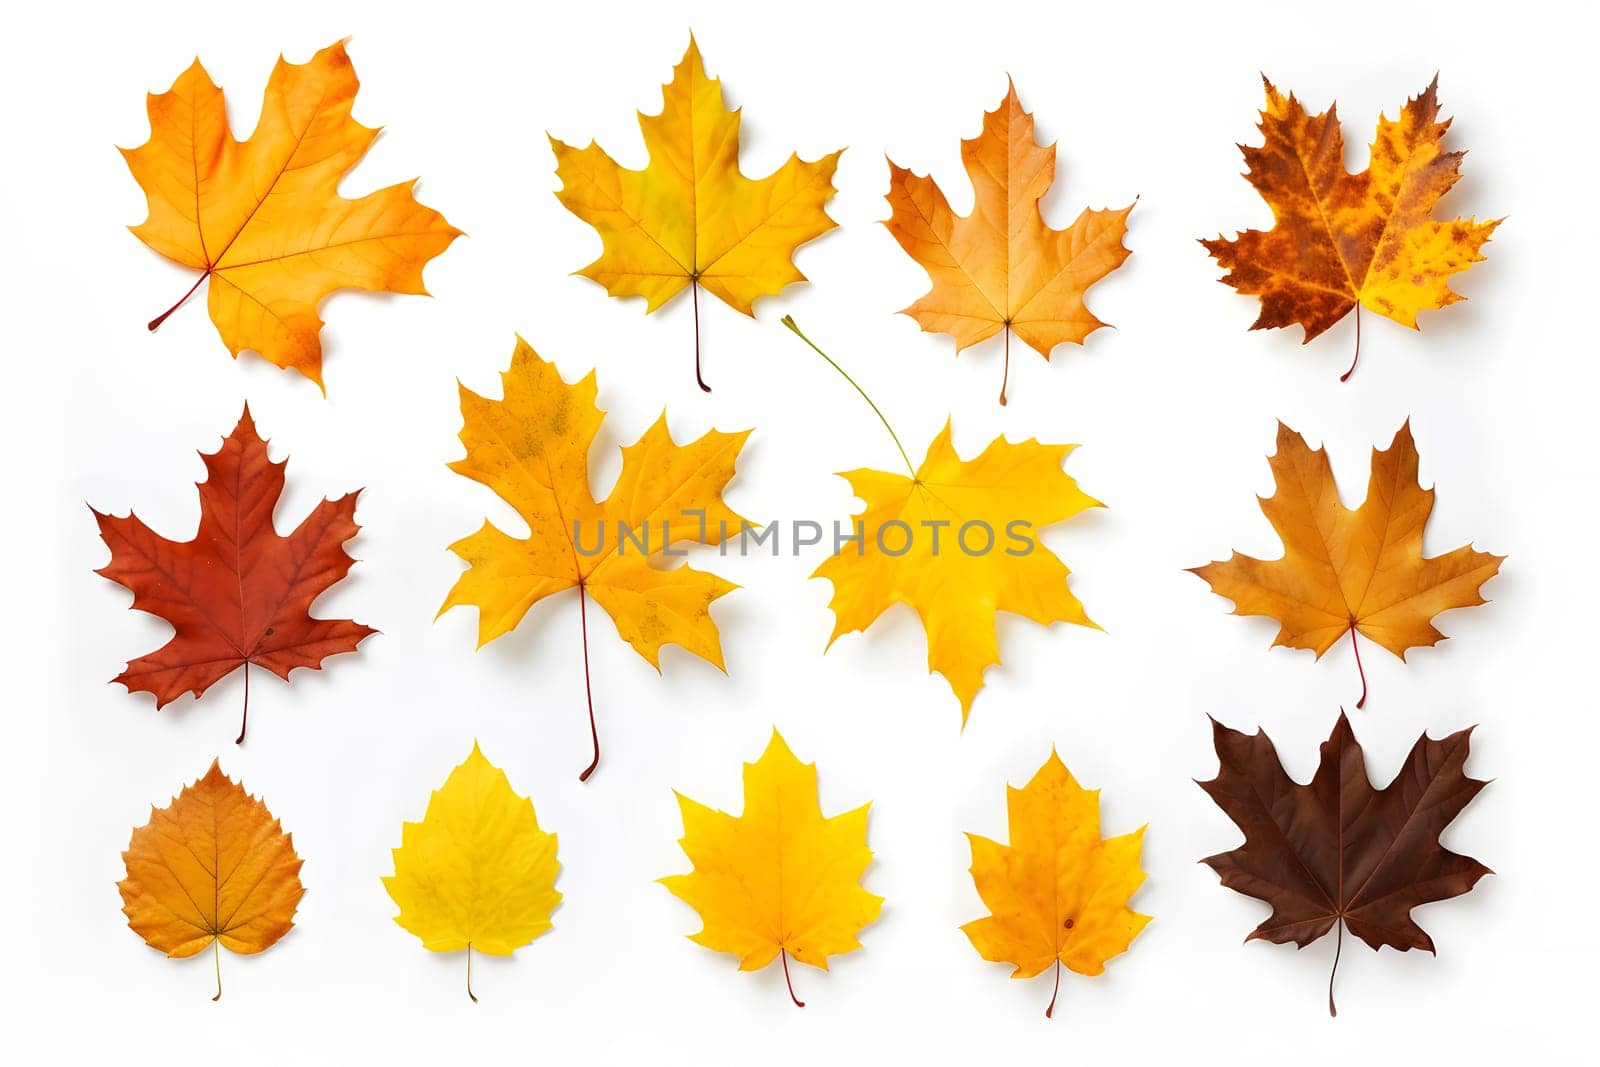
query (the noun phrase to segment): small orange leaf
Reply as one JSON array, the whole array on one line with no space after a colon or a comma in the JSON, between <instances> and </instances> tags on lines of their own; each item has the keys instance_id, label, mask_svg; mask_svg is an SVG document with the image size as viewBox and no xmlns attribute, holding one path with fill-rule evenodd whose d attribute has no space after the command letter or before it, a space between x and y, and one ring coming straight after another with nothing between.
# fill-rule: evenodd
<instances>
[{"instance_id":1,"label":"small orange leaf","mask_svg":"<svg viewBox=\"0 0 1600 1067\"><path fill-rule=\"evenodd\" d=\"M294 849L292 839L263 803L225 776L215 760L203 778L184 789L167 808L153 809L148 824L135 829L123 857L127 876L118 884L129 926L152 947L174 958L190 957L211 946L242 954L260 953L289 933L303 889L298 875L302 864ZM219 956L217 998L221 995Z\"/></svg>"}]
</instances>

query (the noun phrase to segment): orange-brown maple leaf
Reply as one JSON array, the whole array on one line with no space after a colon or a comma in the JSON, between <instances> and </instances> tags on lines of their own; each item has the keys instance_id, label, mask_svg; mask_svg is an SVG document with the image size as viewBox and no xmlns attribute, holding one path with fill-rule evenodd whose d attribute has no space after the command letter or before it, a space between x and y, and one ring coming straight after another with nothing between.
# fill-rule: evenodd
<instances>
[{"instance_id":1,"label":"orange-brown maple leaf","mask_svg":"<svg viewBox=\"0 0 1600 1067\"><path fill-rule=\"evenodd\" d=\"M295 667L319 668L326 656L350 651L376 630L350 620L314 618L308 613L315 599L345 576L354 561L342 548L360 530L353 518L357 492L322 502L287 538L276 533L272 515L284 488L286 461L272 462L247 408L236 427L217 452L203 455L209 478L198 485L202 515L195 538L181 543L158 535L133 514L123 519L92 509L113 559L96 572L134 592L133 608L164 618L177 631L165 646L130 662L114 681L155 695L158 710L187 691L197 696L238 667L246 667L246 722L248 710L248 665L257 664L285 679Z\"/></svg>"},{"instance_id":2,"label":"orange-brown maple leaf","mask_svg":"<svg viewBox=\"0 0 1600 1067\"><path fill-rule=\"evenodd\" d=\"M1357 357L1361 307L1416 330L1419 311L1439 309L1464 299L1449 288L1449 277L1484 259L1480 252L1499 222L1457 218L1445 223L1431 218L1435 205L1459 180L1463 152L1442 150L1450 119L1440 120L1436 80L1403 107L1398 120L1380 119L1368 169L1355 175L1345 170L1343 133L1334 107L1312 116L1292 94L1286 97L1264 78L1267 102L1260 121L1263 145L1241 148L1249 168L1245 175L1273 210L1274 227L1200 242L1228 272L1222 280L1240 292L1260 297L1261 311L1251 330L1302 325L1307 344L1355 308L1357 315Z\"/></svg>"}]
</instances>

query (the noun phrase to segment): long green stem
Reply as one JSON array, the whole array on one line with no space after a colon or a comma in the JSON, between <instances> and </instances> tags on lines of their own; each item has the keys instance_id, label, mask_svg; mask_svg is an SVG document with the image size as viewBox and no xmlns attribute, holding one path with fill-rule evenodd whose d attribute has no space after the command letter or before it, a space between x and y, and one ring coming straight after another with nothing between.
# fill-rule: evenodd
<instances>
[{"instance_id":1,"label":"long green stem","mask_svg":"<svg viewBox=\"0 0 1600 1067\"><path fill-rule=\"evenodd\" d=\"M913 480L916 478L916 470L898 436L878 406L857 382L834 360L823 351L802 332L791 316L786 316L780 321L785 326L832 366L860 394L880 420L893 440Z\"/></svg>"}]
</instances>

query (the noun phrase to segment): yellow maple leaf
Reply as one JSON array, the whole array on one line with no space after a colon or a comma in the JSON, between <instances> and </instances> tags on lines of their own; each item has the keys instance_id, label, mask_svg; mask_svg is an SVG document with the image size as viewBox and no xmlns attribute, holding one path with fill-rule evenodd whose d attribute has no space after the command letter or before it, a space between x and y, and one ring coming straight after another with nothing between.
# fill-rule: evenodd
<instances>
[{"instance_id":1,"label":"yellow maple leaf","mask_svg":"<svg viewBox=\"0 0 1600 1067\"><path fill-rule=\"evenodd\" d=\"M1274 227L1200 242L1228 272L1222 280L1240 292L1260 297L1261 311L1251 330L1302 325L1306 344L1356 309L1356 358L1360 347L1360 309L1364 307L1415 330L1419 311L1439 309L1464 299L1449 288L1449 277L1483 260L1480 250L1500 222L1458 218L1444 223L1430 217L1437 203L1459 180L1463 152L1444 152L1442 145L1451 120L1438 121L1437 78L1420 96L1408 101L1395 122L1381 115L1368 169L1354 175L1345 170L1342 131L1335 109L1311 116L1291 93L1287 98L1263 77L1268 104L1261 117L1262 146L1241 148L1248 166L1246 176L1273 209Z\"/></svg>"},{"instance_id":2,"label":"yellow maple leaf","mask_svg":"<svg viewBox=\"0 0 1600 1067\"><path fill-rule=\"evenodd\" d=\"M946 333L955 339L958 352L1004 331L1005 369L999 402L1005 404L1011 333L1048 360L1056 345L1082 342L1104 324L1089 311L1083 299L1088 288L1122 264L1130 254L1122 243L1133 204L1118 210L1084 210L1068 228L1056 231L1044 219L1039 206L1054 182L1056 149L1035 143L1033 115L1023 109L1014 87L1008 83L1008 93L997 110L985 114L980 136L962 142L962 159L974 187L975 205L969 216L957 216L932 177L917 175L890 162L890 218L884 223L901 247L927 270L933 289L902 312L916 319L924 331Z\"/></svg>"},{"instance_id":3,"label":"yellow maple leaf","mask_svg":"<svg viewBox=\"0 0 1600 1067\"><path fill-rule=\"evenodd\" d=\"M349 201L338 194L338 184L369 148L379 130L362 126L350 116L358 82L342 41L320 51L306 64L289 64L280 57L267 86L260 119L247 142L233 139L223 94L197 60L166 93L148 97L151 140L122 154L148 198L148 219L131 230L147 245L170 260L202 272L184 298L148 325L154 330L209 278L208 312L231 353L254 350L278 366L296 370L322 385L319 303L334 290L352 288L425 295L421 268L460 235L440 214L417 203L412 180Z\"/></svg>"},{"instance_id":4,"label":"yellow maple leaf","mask_svg":"<svg viewBox=\"0 0 1600 1067\"><path fill-rule=\"evenodd\" d=\"M978 457L964 462L954 449L948 420L911 476L862 468L841 474L866 506L854 519L865 535L859 552L850 547L826 559L812 574L833 583L832 609L837 619L829 644L844 634L867 629L892 604L906 604L917 612L928 638L928 668L943 675L959 698L964 724L988 667L1000 662L994 616L1002 610L1045 624L1061 621L1097 628L1066 584L1069 570L1055 554L1036 540L1038 531L1101 504L1081 491L1061 465L1075 445L1047 445L1032 439L1016 444L997 437Z\"/></svg>"},{"instance_id":5,"label":"yellow maple leaf","mask_svg":"<svg viewBox=\"0 0 1600 1067\"><path fill-rule=\"evenodd\" d=\"M563 897L554 887L560 865L557 859L557 835L541 830L532 802L512 789L505 773L486 759L476 742L466 760L451 771L443 786L432 794L422 821L402 824L402 846L393 850L394 875L383 877L384 886L401 911L394 920L433 952L467 951L467 992L476 1001L471 984L471 953L474 948L489 955L508 956L551 929L550 914Z\"/></svg>"},{"instance_id":6,"label":"yellow maple leaf","mask_svg":"<svg viewBox=\"0 0 1600 1067\"><path fill-rule=\"evenodd\" d=\"M1009 846L969 832L974 884L991 914L961 927L983 959L1014 964L1013 978L1030 978L1055 965L1055 989L1045 1016L1053 1015L1062 965L1086 977L1102 974L1106 960L1123 953L1151 919L1126 906L1146 877L1139 864L1144 828L1108 840L1101 837L1098 790L1083 790L1053 748L1050 757L1024 788L1007 787Z\"/></svg>"},{"instance_id":7,"label":"yellow maple leaf","mask_svg":"<svg viewBox=\"0 0 1600 1067\"><path fill-rule=\"evenodd\" d=\"M788 983L788 957L827 970L828 957L859 949L858 932L877 918L884 899L864 890L859 881L873 854L866 846L868 805L825 819L820 810L814 764L801 764L776 730L760 760L744 767L745 808L739 817L717 811L677 793L685 830L680 843L695 869L690 873L663 877L659 882L699 913L704 927L690 939L710 949L739 957L741 971L755 971L781 958Z\"/></svg>"},{"instance_id":8,"label":"yellow maple leaf","mask_svg":"<svg viewBox=\"0 0 1600 1067\"><path fill-rule=\"evenodd\" d=\"M606 501L596 502L589 486L588 454L605 415L596 405L597 387L593 371L571 386L519 336L509 370L502 374L503 398L494 401L460 385L465 458L449 464L452 471L490 487L528 522L530 536L517 539L486 522L478 531L449 547L469 565L444 600L440 613L462 604L479 610L479 647L513 629L536 602L576 586L582 618L586 688L589 682L586 603L590 595L611 617L620 636L659 671L660 648L673 643L725 670L719 632L708 611L711 603L737 587L716 575L690 567L653 565L671 545L686 542L717 544L743 528L744 520L721 499L749 430L731 434L711 431L684 445L673 442L664 414L633 444L622 449L622 470ZM586 779L598 763L599 751L591 694L589 709L595 758L581 776Z\"/></svg>"},{"instance_id":9,"label":"yellow maple leaf","mask_svg":"<svg viewBox=\"0 0 1600 1067\"><path fill-rule=\"evenodd\" d=\"M204 777L184 788L167 808L152 809L149 823L134 830L123 857L127 876L118 884L129 926L151 946L175 958L190 957L212 946L217 972L217 999L221 997L220 948L247 955L264 951L288 933L304 890L298 876L302 865L290 837L264 804L222 773L215 759Z\"/></svg>"},{"instance_id":10,"label":"yellow maple leaf","mask_svg":"<svg viewBox=\"0 0 1600 1067\"><path fill-rule=\"evenodd\" d=\"M578 273L599 283L614 297L644 296L648 314L688 287L695 301L696 377L701 388L709 392L700 369L698 294L700 287L746 315L754 315L754 302L806 277L791 262L795 249L837 225L825 213L839 150L808 164L794 154L773 174L756 180L739 172L740 112L724 107L719 80L707 78L693 37L665 90L661 114L638 117L650 163L641 171L624 169L592 141L582 149L550 137L563 187L556 193L564 205L598 232L604 245L601 256Z\"/></svg>"},{"instance_id":11,"label":"yellow maple leaf","mask_svg":"<svg viewBox=\"0 0 1600 1067\"><path fill-rule=\"evenodd\" d=\"M1284 555L1276 560L1261 560L1234 552L1229 559L1191 569L1218 593L1234 602L1234 615L1269 615L1281 624L1273 645L1313 650L1317 659L1348 633L1360 668L1358 631L1404 660L1408 648L1433 645L1445 638L1430 621L1443 610L1486 603L1479 593L1481 585L1496 574L1504 558L1463 546L1436 558L1423 556L1422 541L1435 493L1421 488L1418 479L1419 456L1407 421L1386 451L1373 450L1368 495L1358 510L1343 507L1325 449L1311 450L1302 436L1279 422L1276 452L1269 460L1277 489L1259 504L1284 544ZM1366 684L1363 673L1359 708L1365 704Z\"/></svg>"}]
</instances>

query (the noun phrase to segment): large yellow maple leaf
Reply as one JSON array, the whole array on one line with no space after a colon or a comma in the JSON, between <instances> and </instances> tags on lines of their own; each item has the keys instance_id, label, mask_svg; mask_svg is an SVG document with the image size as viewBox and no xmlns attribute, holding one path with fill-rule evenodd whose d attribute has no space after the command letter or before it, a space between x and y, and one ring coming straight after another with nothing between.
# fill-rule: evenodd
<instances>
[{"instance_id":1,"label":"large yellow maple leaf","mask_svg":"<svg viewBox=\"0 0 1600 1067\"><path fill-rule=\"evenodd\" d=\"M322 50L306 64L289 64L280 57L267 86L259 121L247 142L233 139L224 98L197 59L167 93L149 96L150 141L122 154L148 199L148 219L131 230L152 250L202 274L180 301L149 324L153 331L209 278L208 313L233 356L249 349L322 385L319 303L333 291L349 288L425 295L421 268L460 235L441 215L415 201L410 180L349 201L338 194L339 181L358 163L378 134L350 117L359 83L342 41Z\"/></svg>"},{"instance_id":2,"label":"large yellow maple leaf","mask_svg":"<svg viewBox=\"0 0 1600 1067\"><path fill-rule=\"evenodd\" d=\"M673 643L725 670L718 628L709 613L710 604L737 586L715 575L689 566L653 565L670 546L684 542L717 544L745 523L721 498L749 432L710 432L684 445L673 442L664 414L633 444L622 449L623 467L607 499L597 503L589 485L588 455L605 414L596 405L597 385L592 371L574 386L519 337L509 370L502 374L503 398L494 401L460 385L465 458L449 464L452 471L490 487L526 520L530 536L518 539L489 523L449 547L469 565L444 600L440 613L462 604L479 610L479 647L513 629L534 604L561 591L577 587L581 611L586 689L590 686L586 606L589 595L610 615L619 635L658 670L661 647ZM589 710L595 757L581 777L586 779L599 761L591 691Z\"/></svg>"},{"instance_id":3,"label":"large yellow maple leaf","mask_svg":"<svg viewBox=\"0 0 1600 1067\"><path fill-rule=\"evenodd\" d=\"M1504 558L1462 546L1439 557L1424 557L1421 543L1434 501L1434 490L1419 487L1419 458L1408 421L1397 433L1388 451L1373 450L1368 493L1361 507L1351 510L1342 505L1325 449L1311 450L1302 436L1279 422L1276 452L1269 460L1277 488L1259 505L1282 540L1285 554L1277 560L1261 560L1234 552L1229 559L1191 569L1218 593L1234 602L1234 615L1269 615L1281 624L1273 645L1313 650L1317 659L1348 633L1360 668L1358 632L1404 659L1408 648L1434 645L1445 638L1432 624L1433 617L1447 609L1484 604L1479 587L1496 574ZM1367 690L1363 671L1359 707L1364 705Z\"/></svg>"},{"instance_id":4,"label":"large yellow maple leaf","mask_svg":"<svg viewBox=\"0 0 1600 1067\"><path fill-rule=\"evenodd\" d=\"M964 724L988 666L1000 663L995 624L996 612L1005 611L1045 624L1061 621L1097 628L1068 587L1069 568L1036 538L1040 530L1101 504L1083 492L1061 466L1075 445L1044 444L1032 439L1016 444L997 437L978 457L964 462L954 449L949 421L910 475L863 469L842 473L866 508L854 518L863 541L830 556L812 574L833 583L832 609L837 621L828 645L846 633L867 629L891 604L905 604L916 610L927 635L929 669L943 675L960 701Z\"/></svg>"},{"instance_id":5,"label":"large yellow maple leaf","mask_svg":"<svg viewBox=\"0 0 1600 1067\"><path fill-rule=\"evenodd\" d=\"M304 891L298 875L302 865L291 839L265 805L221 772L216 760L194 785L186 786L167 808L153 809L148 823L134 830L123 857L127 876L118 884L129 926L151 946L175 958L190 957L212 946L217 971L217 1000L221 995L220 948L247 955L264 951L288 933Z\"/></svg>"},{"instance_id":6,"label":"large yellow maple leaf","mask_svg":"<svg viewBox=\"0 0 1600 1067\"><path fill-rule=\"evenodd\" d=\"M394 920L434 952L467 951L467 992L472 1001L471 950L506 957L551 929L550 914L563 897L554 887L559 868L556 835L541 830L531 801L513 790L504 771L489 762L475 742L467 760L453 769L442 787L431 795L423 821L403 823L401 846L392 851L395 873L382 881L401 912Z\"/></svg>"},{"instance_id":7,"label":"large yellow maple leaf","mask_svg":"<svg viewBox=\"0 0 1600 1067\"><path fill-rule=\"evenodd\" d=\"M700 367L698 292L702 288L746 315L754 315L754 301L805 278L791 260L795 249L837 225L825 213L840 150L808 163L793 154L773 175L751 180L739 170L740 111L725 108L719 80L707 78L693 37L665 90L661 114L638 117L650 163L642 170L626 170L593 142L581 149L550 137L562 186L556 195L566 207L596 230L604 243L601 256L578 273L599 283L614 297L642 296L650 313L688 287L695 301L695 368L698 385L709 392Z\"/></svg>"},{"instance_id":8,"label":"large yellow maple leaf","mask_svg":"<svg viewBox=\"0 0 1600 1067\"><path fill-rule=\"evenodd\" d=\"M877 918L884 900L862 888L859 881L873 855L865 843L869 804L825 819L819 808L815 764L801 764L776 730L758 762L744 765L744 812L737 816L714 810L677 793L685 830L680 843L695 869L690 873L663 877L660 883L699 913L704 927L690 938L707 948L739 957L739 969L754 972L781 958L791 997L802 1007L789 980L788 957L827 970L828 957L859 949L858 932Z\"/></svg>"},{"instance_id":9,"label":"large yellow maple leaf","mask_svg":"<svg viewBox=\"0 0 1600 1067\"><path fill-rule=\"evenodd\" d=\"M1345 167L1342 131L1335 108L1311 116L1292 94L1286 97L1264 78L1268 106L1261 114L1262 146L1241 148L1248 166L1246 176L1273 210L1274 227L1200 242L1228 272L1222 280L1242 293L1260 296L1261 310L1251 329L1302 325L1306 344L1355 309L1357 314L1356 357L1362 307L1416 330L1419 311L1439 309L1464 299L1448 287L1449 277L1484 259L1479 251L1500 221L1477 222L1475 218L1438 222L1431 217L1437 203L1459 180L1463 152L1444 152L1442 144L1451 120L1438 121L1437 79L1418 97L1408 101L1395 122L1381 115L1367 170L1352 175Z\"/></svg>"},{"instance_id":10,"label":"large yellow maple leaf","mask_svg":"<svg viewBox=\"0 0 1600 1067\"><path fill-rule=\"evenodd\" d=\"M1030 978L1055 965L1055 988L1045 1016L1053 1015L1062 965L1086 977L1102 974L1106 960L1125 951L1151 918L1130 910L1127 903L1146 878L1140 866L1143 829L1113 838L1101 838L1098 790L1084 790L1052 748L1051 756L1024 788L1007 787L1009 846L969 832L974 884L991 914L961 926L983 959L1014 964L1013 978Z\"/></svg>"},{"instance_id":11,"label":"large yellow maple leaf","mask_svg":"<svg viewBox=\"0 0 1600 1067\"><path fill-rule=\"evenodd\" d=\"M996 111L986 113L980 136L962 142L962 158L976 194L972 213L957 216L932 177L919 176L891 162L890 218L884 223L904 250L926 269L932 290L904 310L926 331L952 335L958 352L1005 331L1005 367L999 402L1005 404L1011 333L1048 360L1056 345L1082 342L1104 324L1086 308L1085 290L1123 263L1129 254L1122 241L1133 204L1118 210L1084 210L1068 229L1054 230L1044 219L1039 206L1054 182L1056 148L1036 143L1032 114L1024 110L1012 85L1006 96Z\"/></svg>"}]
</instances>

